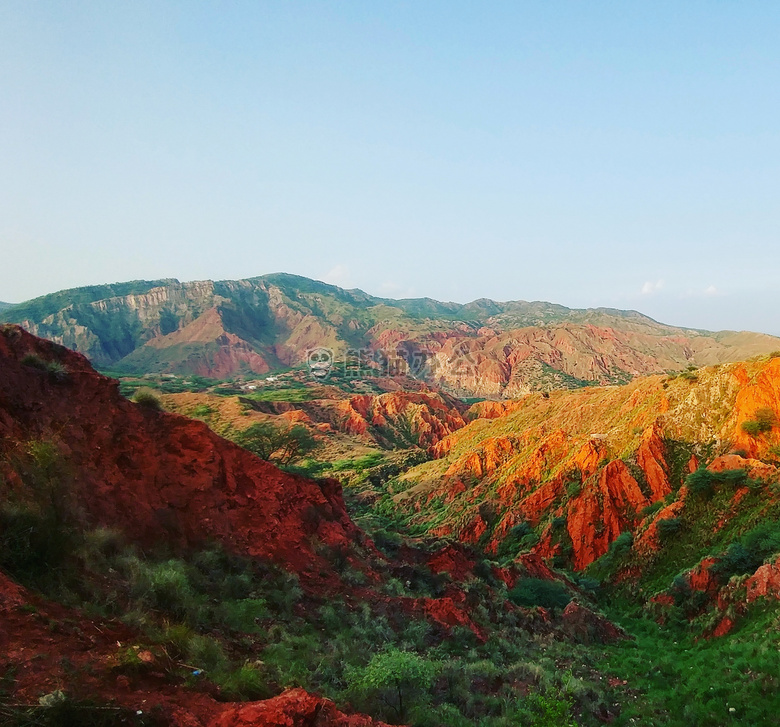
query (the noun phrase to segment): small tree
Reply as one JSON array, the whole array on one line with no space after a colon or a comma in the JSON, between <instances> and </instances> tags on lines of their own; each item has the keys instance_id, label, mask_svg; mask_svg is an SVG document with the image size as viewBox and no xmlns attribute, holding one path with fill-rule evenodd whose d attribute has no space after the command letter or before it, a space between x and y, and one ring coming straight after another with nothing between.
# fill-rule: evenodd
<instances>
[{"instance_id":1,"label":"small tree","mask_svg":"<svg viewBox=\"0 0 780 727\"><path fill-rule=\"evenodd\" d=\"M439 664L412 652L391 648L386 651L375 654L364 668L353 670L349 676L351 689L368 700L378 702L391 710L393 717L400 722L405 722L410 705L422 699L431 688L439 670Z\"/></svg>"},{"instance_id":2,"label":"small tree","mask_svg":"<svg viewBox=\"0 0 780 727\"><path fill-rule=\"evenodd\" d=\"M288 428L278 427L270 422L259 422L234 435L233 440L241 446L267 461L273 461L281 466L286 465L312 451L316 446L316 441L307 428L302 425L298 424Z\"/></svg>"}]
</instances>

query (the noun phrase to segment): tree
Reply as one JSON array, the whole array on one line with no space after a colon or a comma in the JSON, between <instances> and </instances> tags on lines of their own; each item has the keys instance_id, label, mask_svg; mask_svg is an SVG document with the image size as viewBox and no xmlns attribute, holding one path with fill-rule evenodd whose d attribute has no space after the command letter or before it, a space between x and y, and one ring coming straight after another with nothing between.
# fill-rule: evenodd
<instances>
[{"instance_id":1,"label":"tree","mask_svg":"<svg viewBox=\"0 0 780 727\"><path fill-rule=\"evenodd\" d=\"M267 461L273 461L282 466L286 465L312 451L317 445L316 441L307 428L299 424L286 428L277 426L270 422L259 422L246 429L235 434L233 440L241 446Z\"/></svg>"},{"instance_id":2,"label":"tree","mask_svg":"<svg viewBox=\"0 0 780 727\"><path fill-rule=\"evenodd\" d=\"M351 689L369 700L378 702L390 709L394 718L400 722L405 721L410 706L416 701L420 700L431 688L439 670L439 663L429 660L413 652L389 648L388 650L375 654L364 668L353 670L350 675Z\"/></svg>"}]
</instances>

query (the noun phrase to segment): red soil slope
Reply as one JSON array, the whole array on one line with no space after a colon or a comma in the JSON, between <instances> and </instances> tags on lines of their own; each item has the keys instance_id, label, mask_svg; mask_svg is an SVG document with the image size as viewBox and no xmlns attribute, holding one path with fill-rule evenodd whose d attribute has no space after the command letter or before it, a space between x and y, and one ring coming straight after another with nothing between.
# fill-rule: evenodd
<instances>
[{"instance_id":1,"label":"red soil slope","mask_svg":"<svg viewBox=\"0 0 780 727\"><path fill-rule=\"evenodd\" d=\"M346 514L338 482L318 483L283 472L212 433L205 424L131 403L119 394L116 382L94 372L83 356L30 335L15 327L4 327L0 341L0 449L9 450L15 443L41 438L54 441L77 476L75 487L89 524L121 527L134 541L149 545L162 540L185 548L211 540L223 543L228 549L279 563L309 580L318 578L325 564L312 548L312 540L338 547L364 538ZM64 365L66 372L56 377L22 362L29 354ZM14 473L5 473L13 484Z\"/></svg>"}]
</instances>

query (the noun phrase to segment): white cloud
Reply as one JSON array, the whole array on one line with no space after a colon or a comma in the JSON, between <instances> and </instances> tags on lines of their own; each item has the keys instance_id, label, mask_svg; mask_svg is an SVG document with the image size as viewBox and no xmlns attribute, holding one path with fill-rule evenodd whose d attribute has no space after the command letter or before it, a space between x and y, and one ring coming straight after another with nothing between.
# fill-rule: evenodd
<instances>
[{"instance_id":1,"label":"white cloud","mask_svg":"<svg viewBox=\"0 0 780 727\"><path fill-rule=\"evenodd\" d=\"M349 287L351 284L351 276L349 268L346 265L338 263L322 277L322 281L335 285L343 287Z\"/></svg>"},{"instance_id":2,"label":"white cloud","mask_svg":"<svg viewBox=\"0 0 780 727\"><path fill-rule=\"evenodd\" d=\"M650 295L659 291L663 288L664 284L664 280L660 279L654 282L652 281L646 281L643 285L641 289L641 295Z\"/></svg>"},{"instance_id":3,"label":"white cloud","mask_svg":"<svg viewBox=\"0 0 780 727\"><path fill-rule=\"evenodd\" d=\"M383 295L398 298L413 297L414 291L410 286L389 280L382 283L379 287L380 293Z\"/></svg>"},{"instance_id":4,"label":"white cloud","mask_svg":"<svg viewBox=\"0 0 780 727\"><path fill-rule=\"evenodd\" d=\"M720 292L716 286L714 285L710 285L702 292L707 296L715 296L720 294Z\"/></svg>"}]
</instances>

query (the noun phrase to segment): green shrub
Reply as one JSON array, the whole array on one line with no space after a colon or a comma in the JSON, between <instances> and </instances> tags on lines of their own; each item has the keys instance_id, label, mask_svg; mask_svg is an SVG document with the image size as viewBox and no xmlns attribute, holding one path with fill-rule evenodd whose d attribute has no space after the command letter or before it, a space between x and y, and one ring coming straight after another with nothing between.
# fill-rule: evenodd
<instances>
[{"instance_id":1,"label":"green shrub","mask_svg":"<svg viewBox=\"0 0 780 727\"><path fill-rule=\"evenodd\" d=\"M220 688L222 696L227 699L233 701L255 700L266 699L273 696L273 691L269 686L266 679L261 671L255 664L245 664L235 670L225 672L215 675L212 679Z\"/></svg>"},{"instance_id":2,"label":"green shrub","mask_svg":"<svg viewBox=\"0 0 780 727\"><path fill-rule=\"evenodd\" d=\"M536 715L533 721L534 727L577 727L577 723L572 719L571 712L573 705L573 700L568 697L564 697L559 694L535 694L528 698Z\"/></svg>"},{"instance_id":3,"label":"green shrub","mask_svg":"<svg viewBox=\"0 0 780 727\"><path fill-rule=\"evenodd\" d=\"M161 611L178 620L193 623L197 621L199 603L190 583L186 567L181 561L171 560L161 563L151 564L135 559L131 564L131 571L133 582L133 593L143 601L148 607Z\"/></svg>"},{"instance_id":4,"label":"green shrub","mask_svg":"<svg viewBox=\"0 0 780 727\"><path fill-rule=\"evenodd\" d=\"M158 396L149 388L140 388L135 393L132 400L137 404L149 410L162 410L162 403Z\"/></svg>"},{"instance_id":5,"label":"green shrub","mask_svg":"<svg viewBox=\"0 0 780 727\"><path fill-rule=\"evenodd\" d=\"M402 722L406 721L409 711L426 699L436 676L440 669L440 664L425 658L413 652L390 648L385 651L374 654L364 668L350 670L347 675L349 689L360 699L367 703L371 712L378 712Z\"/></svg>"},{"instance_id":6,"label":"green shrub","mask_svg":"<svg viewBox=\"0 0 780 727\"><path fill-rule=\"evenodd\" d=\"M572 597L564 584L559 581L553 581L535 578L521 578L508 595L509 599L517 605L528 607L540 606L546 608L563 608L570 602Z\"/></svg>"},{"instance_id":7,"label":"green shrub","mask_svg":"<svg viewBox=\"0 0 780 727\"><path fill-rule=\"evenodd\" d=\"M692 495L700 495L709 499L714 493L714 480L713 473L708 470L705 466L700 466L697 470L693 472L686 477L685 483Z\"/></svg>"},{"instance_id":8,"label":"green shrub","mask_svg":"<svg viewBox=\"0 0 780 727\"><path fill-rule=\"evenodd\" d=\"M218 673L225 670L228 660L224 650L220 642L210 636L195 635L188 641L186 657L190 665L209 673Z\"/></svg>"},{"instance_id":9,"label":"green shrub","mask_svg":"<svg viewBox=\"0 0 780 727\"><path fill-rule=\"evenodd\" d=\"M663 508L665 504L663 500L657 500L657 501L643 508L640 513L641 517L646 518L656 513Z\"/></svg>"},{"instance_id":10,"label":"green shrub","mask_svg":"<svg viewBox=\"0 0 780 727\"><path fill-rule=\"evenodd\" d=\"M777 425L777 417L773 409L766 407L758 408L754 413L754 419L744 421L741 425L741 429L746 433L754 437L766 432L771 431L773 427Z\"/></svg>"},{"instance_id":11,"label":"green shrub","mask_svg":"<svg viewBox=\"0 0 780 727\"><path fill-rule=\"evenodd\" d=\"M63 563L74 551L77 545L77 539L73 530L61 522L49 511L21 505L6 504L0 507L0 567L21 582L30 585L38 585L41 578L49 575L54 576Z\"/></svg>"},{"instance_id":12,"label":"green shrub","mask_svg":"<svg viewBox=\"0 0 780 727\"><path fill-rule=\"evenodd\" d=\"M69 469L58 448L53 442L41 439L25 442L12 454L8 456L8 462L21 481L23 487L18 491L0 491L0 566L24 584L34 586L48 592L59 582L63 565L76 553L81 541L78 528L79 512L74 502Z\"/></svg>"},{"instance_id":13,"label":"green shrub","mask_svg":"<svg viewBox=\"0 0 780 727\"><path fill-rule=\"evenodd\" d=\"M656 525L658 533L660 539L665 540L677 534L682 529L682 522L677 518L667 518L659 521Z\"/></svg>"},{"instance_id":14,"label":"green shrub","mask_svg":"<svg viewBox=\"0 0 780 727\"><path fill-rule=\"evenodd\" d=\"M727 582L732 576L753 573L768 557L780 552L780 522L763 522L747 533L737 542L731 544L717 563L713 564L710 570L718 577L721 582Z\"/></svg>"},{"instance_id":15,"label":"green shrub","mask_svg":"<svg viewBox=\"0 0 780 727\"><path fill-rule=\"evenodd\" d=\"M63 381L67 375L67 370L64 365L57 361L51 360L46 360L35 354L27 354L21 359L21 363L26 366L40 370L48 374L53 381Z\"/></svg>"}]
</instances>

